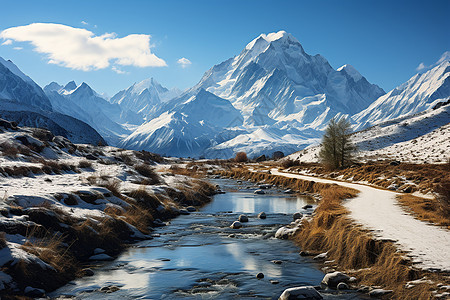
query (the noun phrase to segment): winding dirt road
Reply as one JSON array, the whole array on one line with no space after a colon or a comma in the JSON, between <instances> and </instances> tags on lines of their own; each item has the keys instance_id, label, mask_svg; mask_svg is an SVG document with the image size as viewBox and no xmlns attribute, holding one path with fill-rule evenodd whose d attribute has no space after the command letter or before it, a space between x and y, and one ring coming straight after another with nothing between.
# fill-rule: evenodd
<instances>
[{"instance_id":1,"label":"winding dirt road","mask_svg":"<svg viewBox=\"0 0 450 300\"><path fill-rule=\"evenodd\" d=\"M319 178L311 176L281 172L276 169L272 169L271 173L276 175L318 182L329 183L334 183L361 191L357 197L345 201L344 205L350 212L350 217L356 222L362 225L373 232L376 237L395 241L401 250L408 252L408 256L416 263L418 267L431 270L438 270L450 272L450 231L427 223L414 218L412 215L403 210L396 200L398 193L380 189L360 184L350 183Z\"/></svg>"}]
</instances>

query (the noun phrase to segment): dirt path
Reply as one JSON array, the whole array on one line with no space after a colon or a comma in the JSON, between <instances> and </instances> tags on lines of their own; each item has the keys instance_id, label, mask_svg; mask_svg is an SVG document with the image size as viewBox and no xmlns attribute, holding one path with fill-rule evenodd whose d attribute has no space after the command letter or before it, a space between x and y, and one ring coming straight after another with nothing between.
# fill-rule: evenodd
<instances>
[{"instance_id":1,"label":"dirt path","mask_svg":"<svg viewBox=\"0 0 450 300\"><path fill-rule=\"evenodd\" d=\"M271 173L275 175L326 183L334 183L359 190L360 192L356 198L347 200L344 205L350 212L350 217L374 233L377 237L395 241L401 250L407 251L413 262L417 263L418 267L425 269L438 270L450 272L450 231L427 223L416 219L401 208L396 199L397 193L359 184L349 183L296 174L280 172L276 169L272 169Z\"/></svg>"}]
</instances>

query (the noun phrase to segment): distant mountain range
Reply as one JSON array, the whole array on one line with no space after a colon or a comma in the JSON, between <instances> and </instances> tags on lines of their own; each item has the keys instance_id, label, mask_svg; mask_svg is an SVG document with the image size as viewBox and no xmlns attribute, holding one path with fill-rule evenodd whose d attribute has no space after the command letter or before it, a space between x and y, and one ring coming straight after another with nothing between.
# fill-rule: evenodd
<instances>
[{"instance_id":1,"label":"distant mountain range","mask_svg":"<svg viewBox=\"0 0 450 300\"><path fill-rule=\"evenodd\" d=\"M0 60L0 98L5 99L0 105L2 111L14 110L12 103L17 103L40 115L45 112L70 116L99 133L108 144L136 150L145 150L170 156L218 158L228 158L240 151L245 151L251 157L281 151L288 154L298 151L310 145L319 143L324 129L332 117L349 117L355 129L360 130L383 122L429 110L437 105L450 100L450 62L445 60L426 73L416 75L407 82L386 94L379 86L370 83L355 68L348 64L334 70L322 55L312 56L306 53L298 40L284 31L263 34L247 44L240 54L214 66L206 72L197 84L183 92L177 89L166 89L152 78L141 81L107 99L97 93L85 83L78 85L72 81L63 86L55 82L50 83L43 90L9 61ZM8 117L14 119L14 113Z\"/></svg>"}]
</instances>

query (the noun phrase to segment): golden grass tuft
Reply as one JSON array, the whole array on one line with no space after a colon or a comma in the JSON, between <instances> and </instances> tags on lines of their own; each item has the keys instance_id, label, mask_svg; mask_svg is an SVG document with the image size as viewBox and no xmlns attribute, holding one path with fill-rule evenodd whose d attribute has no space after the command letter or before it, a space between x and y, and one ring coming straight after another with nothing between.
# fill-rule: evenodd
<instances>
[{"instance_id":1,"label":"golden grass tuft","mask_svg":"<svg viewBox=\"0 0 450 300\"><path fill-rule=\"evenodd\" d=\"M445 227L450 230L450 219L445 211L441 207L441 205L438 200L418 197L408 194L398 195L397 199L399 202L405 209L410 211L414 216L420 220L433 223L437 225Z\"/></svg>"}]
</instances>

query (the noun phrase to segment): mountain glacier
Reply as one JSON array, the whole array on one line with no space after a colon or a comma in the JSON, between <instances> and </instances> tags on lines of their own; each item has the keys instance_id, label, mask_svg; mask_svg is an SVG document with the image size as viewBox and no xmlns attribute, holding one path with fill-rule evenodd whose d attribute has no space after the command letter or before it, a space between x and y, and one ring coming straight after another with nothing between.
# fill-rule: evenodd
<instances>
[{"instance_id":1,"label":"mountain glacier","mask_svg":"<svg viewBox=\"0 0 450 300\"><path fill-rule=\"evenodd\" d=\"M152 109L147 111L150 122L145 123L120 144L125 147L132 147L165 154L179 156L180 152L169 150L176 149L176 145L190 143L191 134L198 130L202 140L201 147L190 147L189 156L195 157L204 156L210 158L229 158L239 151L246 151L251 158L262 154L270 155L275 151L291 153L319 140L327 123L332 117L351 115L368 107L372 102L385 93L380 87L370 83L350 65L346 65L334 71L326 59L319 55L312 56L306 53L300 43L291 34L281 31L276 33L261 35L249 43L238 56L229 59L213 67L205 73L200 82L177 97L167 102L158 101L156 88L152 89ZM172 114L173 108L182 115L185 101L191 97L196 97L206 91L231 104L242 115L242 122L225 124L217 121L222 119L221 111L209 110L202 101L194 101L188 108L203 112L200 117L208 124L207 117L216 120L209 133L205 133L203 128L198 128L199 117L192 123L187 117L181 124L179 114ZM125 92L114 99L126 99L126 103L131 103L141 110L145 109L138 92L131 98L122 97ZM157 123L170 131L179 132L181 126L185 132L176 138L166 132L153 130ZM164 151L161 151L161 140L170 135L164 144ZM179 121L160 122L164 115L165 120L174 118ZM217 136L229 138L225 140L214 138ZM133 91L133 86L126 91ZM131 96L131 92L126 93Z\"/></svg>"}]
</instances>

